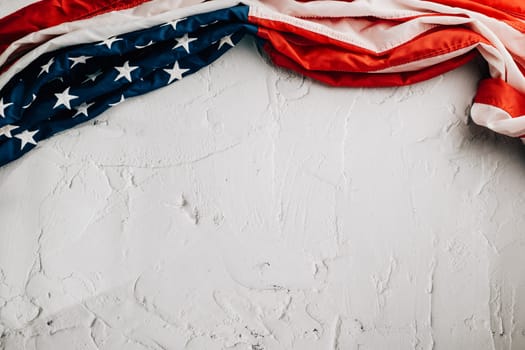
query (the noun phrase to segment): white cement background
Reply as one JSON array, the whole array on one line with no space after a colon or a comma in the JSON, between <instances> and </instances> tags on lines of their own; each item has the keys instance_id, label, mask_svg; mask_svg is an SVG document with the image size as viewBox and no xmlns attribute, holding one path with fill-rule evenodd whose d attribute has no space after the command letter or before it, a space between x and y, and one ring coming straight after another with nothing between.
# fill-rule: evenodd
<instances>
[{"instance_id":1,"label":"white cement background","mask_svg":"<svg viewBox=\"0 0 525 350\"><path fill-rule=\"evenodd\" d=\"M396 89L332 89L268 65L251 40L246 40L210 67L171 86L119 105L94 121L40 143L38 148L0 171L0 350L231 349L239 350L307 349L525 349L525 219L524 149L519 141L500 137L467 122L467 112L480 72L475 63L422 84Z\"/></svg>"}]
</instances>

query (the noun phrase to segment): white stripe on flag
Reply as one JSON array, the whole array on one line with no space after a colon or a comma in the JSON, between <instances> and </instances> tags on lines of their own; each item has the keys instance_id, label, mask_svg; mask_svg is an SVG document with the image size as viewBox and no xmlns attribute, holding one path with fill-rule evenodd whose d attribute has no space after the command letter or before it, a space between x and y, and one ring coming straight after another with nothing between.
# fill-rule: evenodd
<instances>
[{"instance_id":1,"label":"white stripe on flag","mask_svg":"<svg viewBox=\"0 0 525 350\"><path fill-rule=\"evenodd\" d=\"M513 137L517 137L525 135L525 116L520 116L513 118L504 110L495 106L481 103L474 103L471 109L471 113L472 119L476 124L484 126L498 133Z\"/></svg>"}]
</instances>

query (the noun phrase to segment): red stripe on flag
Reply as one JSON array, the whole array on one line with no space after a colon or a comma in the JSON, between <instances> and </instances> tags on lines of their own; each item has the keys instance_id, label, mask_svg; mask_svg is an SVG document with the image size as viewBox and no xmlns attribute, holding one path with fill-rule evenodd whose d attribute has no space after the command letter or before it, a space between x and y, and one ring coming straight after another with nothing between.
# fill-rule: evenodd
<instances>
[{"instance_id":1,"label":"red stripe on flag","mask_svg":"<svg viewBox=\"0 0 525 350\"><path fill-rule=\"evenodd\" d=\"M504 110L513 118L525 115L525 95L501 79L489 78L480 81L477 94L474 99L474 103L480 103L494 106Z\"/></svg>"},{"instance_id":2,"label":"red stripe on flag","mask_svg":"<svg viewBox=\"0 0 525 350\"><path fill-rule=\"evenodd\" d=\"M310 31L282 22L270 21L250 16L250 21L254 22L259 25L258 35L267 41L273 49L271 53L272 57L285 56L296 65L306 70L366 73L385 69L420 60L439 56L472 46L478 43L489 43L484 37L466 28L458 27L441 27L426 32L409 41L384 52L378 53ZM436 70L442 72L442 68ZM457 59L450 62L457 62Z\"/></svg>"},{"instance_id":3,"label":"red stripe on flag","mask_svg":"<svg viewBox=\"0 0 525 350\"><path fill-rule=\"evenodd\" d=\"M504 22L513 27L521 32L525 32L525 23L521 20L525 19L525 6L522 1L496 0L475 1L469 0L432 0L433 2L452 7L455 7L469 10L475 12L481 13Z\"/></svg>"},{"instance_id":4,"label":"red stripe on flag","mask_svg":"<svg viewBox=\"0 0 525 350\"><path fill-rule=\"evenodd\" d=\"M130 8L150 0L43 0L27 6L7 16L0 19L0 52L2 52L13 42L31 33L63 23L87 18L111 11Z\"/></svg>"},{"instance_id":5,"label":"red stripe on flag","mask_svg":"<svg viewBox=\"0 0 525 350\"><path fill-rule=\"evenodd\" d=\"M317 71L305 69L294 61L277 51L267 44L265 48L273 63L281 67L289 69L329 85L343 87L383 87L408 85L426 80L447 72L456 68L472 60L478 54L475 50L438 64L417 71L413 71L397 73L365 73L357 72Z\"/></svg>"}]
</instances>

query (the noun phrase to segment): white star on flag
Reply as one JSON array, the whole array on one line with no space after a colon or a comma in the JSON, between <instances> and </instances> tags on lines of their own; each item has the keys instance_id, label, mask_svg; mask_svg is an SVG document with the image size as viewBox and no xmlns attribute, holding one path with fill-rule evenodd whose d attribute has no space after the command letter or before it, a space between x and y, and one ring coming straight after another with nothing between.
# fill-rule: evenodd
<instances>
[{"instance_id":1,"label":"white star on flag","mask_svg":"<svg viewBox=\"0 0 525 350\"><path fill-rule=\"evenodd\" d=\"M88 108L95 104L94 103L94 102L88 104L85 102L78 106L74 108L77 112L71 117L74 118L80 114L84 114L87 118L88 116Z\"/></svg>"},{"instance_id":2,"label":"white star on flag","mask_svg":"<svg viewBox=\"0 0 525 350\"><path fill-rule=\"evenodd\" d=\"M94 73L90 74L89 73L86 77L86 81L85 79L82 83L84 83L90 80L94 82L98 76L99 76L103 73L101 72L103 71L99 70Z\"/></svg>"},{"instance_id":3,"label":"white star on flag","mask_svg":"<svg viewBox=\"0 0 525 350\"><path fill-rule=\"evenodd\" d=\"M109 104L109 106L114 107L112 106L116 106L120 104L125 101L124 95L121 95L121 96L120 100L115 103Z\"/></svg>"},{"instance_id":4,"label":"white star on flag","mask_svg":"<svg viewBox=\"0 0 525 350\"><path fill-rule=\"evenodd\" d=\"M37 144L33 137L40 130L28 131L30 130L25 130L21 133L13 136L21 140L21 151L25 146L25 145L29 143L35 145Z\"/></svg>"},{"instance_id":5,"label":"white star on flag","mask_svg":"<svg viewBox=\"0 0 525 350\"><path fill-rule=\"evenodd\" d=\"M227 44L233 47L235 46L233 42L232 41L232 34L226 36L222 38L221 38L219 43L218 50L220 50L223 45Z\"/></svg>"},{"instance_id":6,"label":"white star on flag","mask_svg":"<svg viewBox=\"0 0 525 350\"><path fill-rule=\"evenodd\" d=\"M176 28L178 23L183 21L187 19L188 18L183 18L179 19L176 19L172 21L166 23L162 26L166 26L171 25L174 31L178 30Z\"/></svg>"},{"instance_id":7,"label":"white star on flag","mask_svg":"<svg viewBox=\"0 0 525 350\"><path fill-rule=\"evenodd\" d=\"M164 69L164 71L170 75L168 82L169 85L173 80L181 80L183 76L183 72L184 73L190 70L188 69L180 68L178 62L179 61L176 61L171 69Z\"/></svg>"},{"instance_id":8,"label":"white star on flag","mask_svg":"<svg viewBox=\"0 0 525 350\"><path fill-rule=\"evenodd\" d=\"M130 82L132 81L131 76L131 72L139 68L138 66L129 66L129 61L126 61L122 67L114 67L119 73L115 79L113 80L115 81L119 80L121 78L125 78Z\"/></svg>"},{"instance_id":9,"label":"white star on flag","mask_svg":"<svg viewBox=\"0 0 525 350\"><path fill-rule=\"evenodd\" d=\"M6 108L12 105L14 103L5 103L4 105L3 98L1 98L0 101L0 116L3 118L5 118L5 114L4 113Z\"/></svg>"},{"instance_id":10,"label":"white star on flag","mask_svg":"<svg viewBox=\"0 0 525 350\"><path fill-rule=\"evenodd\" d=\"M64 105L67 109L71 109L70 102L72 100L78 98L78 96L72 95L69 94L70 87L68 87L61 93L55 93L57 100L56 104L54 105L53 109L59 107L60 105Z\"/></svg>"},{"instance_id":11,"label":"white star on flag","mask_svg":"<svg viewBox=\"0 0 525 350\"><path fill-rule=\"evenodd\" d=\"M11 131L18 128L18 126L8 124L2 127L0 127L0 136L5 136L9 138L13 137L12 136Z\"/></svg>"},{"instance_id":12,"label":"white star on flag","mask_svg":"<svg viewBox=\"0 0 525 350\"><path fill-rule=\"evenodd\" d=\"M54 62L54 58L51 58L50 61L49 60L47 64L41 66L41 70L39 74L37 75L39 76L45 72L45 73L49 73L50 68L51 66Z\"/></svg>"},{"instance_id":13,"label":"white star on flag","mask_svg":"<svg viewBox=\"0 0 525 350\"><path fill-rule=\"evenodd\" d=\"M218 20L214 20L213 22L207 23L205 23L198 26L202 27L205 27L215 24L219 22Z\"/></svg>"},{"instance_id":14,"label":"white star on flag","mask_svg":"<svg viewBox=\"0 0 525 350\"><path fill-rule=\"evenodd\" d=\"M89 59L93 57L89 56L82 56L84 55L77 57L69 57L68 59L72 61L73 63L71 66L71 68L78 64L85 64L88 58Z\"/></svg>"},{"instance_id":15,"label":"white star on flag","mask_svg":"<svg viewBox=\"0 0 525 350\"><path fill-rule=\"evenodd\" d=\"M154 43L151 39L147 44L143 45L135 45L135 48L138 49L142 49L150 46L154 44Z\"/></svg>"},{"instance_id":16,"label":"white star on flag","mask_svg":"<svg viewBox=\"0 0 525 350\"><path fill-rule=\"evenodd\" d=\"M111 47L114 42L123 40L123 39L115 37L111 37L107 39L96 45L106 45L108 49L111 49Z\"/></svg>"},{"instance_id":17,"label":"white star on flag","mask_svg":"<svg viewBox=\"0 0 525 350\"><path fill-rule=\"evenodd\" d=\"M34 101L35 101L36 97L36 95L34 94L32 94L32 100L26 105L21 107L24 109L25 109L29 108Z\"/></svg>"},{"instance_id":18,"label":"white star on flag","mask_svg":"<svg viewBox=\"0 0 525 350\"><path fill-rule=\"evenodd\" d=\"M197 38L189 38L187 32L183 37L177 38L176 37L177 43L173 48L174 49L178 49L176 48L183 46L187 53L189 53L190 52L189 47L189 43L190 43L197 40Z\"/></svg>"}]
</instances>

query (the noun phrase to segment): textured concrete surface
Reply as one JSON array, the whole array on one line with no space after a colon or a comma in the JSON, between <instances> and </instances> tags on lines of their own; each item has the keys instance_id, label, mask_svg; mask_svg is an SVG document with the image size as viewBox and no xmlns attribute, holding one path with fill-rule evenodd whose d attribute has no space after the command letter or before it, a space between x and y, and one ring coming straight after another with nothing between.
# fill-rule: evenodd
<instances>
[{"instance_id":1,"label":"textured concrete surface","mask_svg":"<svg viewBox=\"0 0 525 350\"><path fill-rule=\"evenodd\" d=\"M419 85L394 89L333 89L270 66L257 52L252 41L247 39L212 66L176 84L117 106L92 122L40 143L36 150L0 170L0 350L213 349L258 350L299 349L415 349L525 349L525 218L524 149L519 141L499 137L468 122L468 109L481 70L477 62Z\"/></svg>"}]
</instances>

